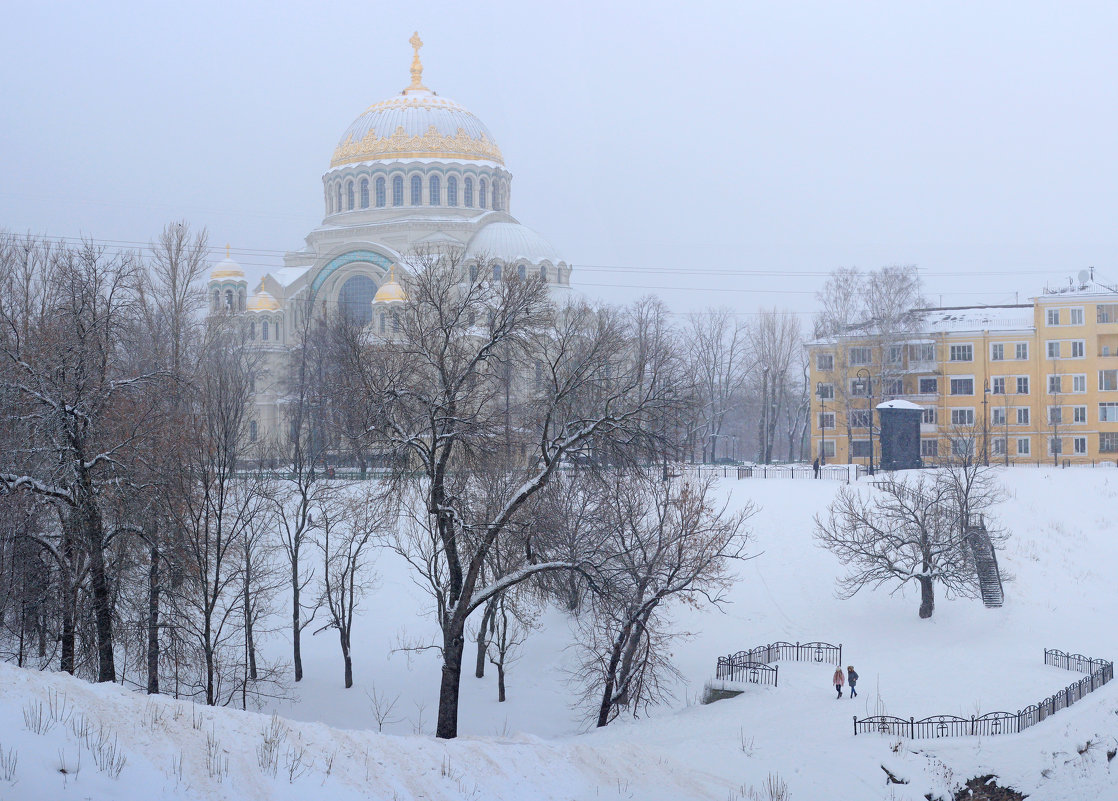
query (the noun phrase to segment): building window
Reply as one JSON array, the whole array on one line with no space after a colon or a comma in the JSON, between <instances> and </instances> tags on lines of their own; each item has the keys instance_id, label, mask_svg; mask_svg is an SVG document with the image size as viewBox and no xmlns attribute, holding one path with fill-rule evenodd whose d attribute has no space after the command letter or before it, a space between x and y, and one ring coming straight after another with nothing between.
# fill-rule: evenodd
<instances>
[{"instance_id":1,"label":"building window","mask_svg":"<svg viewBox=\"0 0 1118 801\"><path fill-rule=\"evenodd\" d=\"M1073 423L1078 424L1084 424L1088 422L1087 417L1087 406L1072 406L1073 414Z\"/></svg>"},{"instance_id":2,"label":"building window","mask_svg":"<svg viewBox=\"0 0 1118 801\"><path fill-rule=\"evenodd\" d=\"M492 267L492 281L500 281L502 278L502 265L498 264L494 264Z\"/></svg>"},{"instance_id":3,"label":"building window","mask_svg":"<svg viewBox=\"0 0 1118 801\"><path fill-rule=\"evenodd\" d=\"M1099 453L1118 453L1118 432L1103 432L1099 434Z\"/></svg>"},{"instance_id":4,"label":"building window","mask_svg":"<svg viewBox=\"0 0 1118 801\"><path fill-rule=\"evenodd\" d=\"M1096 308L1096 319L1097 323L1113 323L1118 322L1118 304L1099 304Z\"/></svg>"},{"instance_id":5,"label":"building window","mask_svg":"<svg viewBox=\"0 0 1118 801\"><path fill-rule=\"evenodd\" d=\"M447 205L455 208L458 204L458 184L457 177L453 176L449 176L447 184Z\"/></svg>"},{"instance_id":6,"label":"building window","mask_svg":"<svg viewBox=\"0 0 1118 801\"><path fill-rule=\"evenodd\" d=\"M1016 378L1016 394L1023 395L1029 394L1029 376L1020 376Z\"/></svg>"},{"instance_id":7,"label":"building window","mask_svg":"<svg viewBox=\"0 0 1118 801\"><path fill-rule=\"evenodd\" d=\"M871 364L871 347L850 347L848 353L848 360L850 365L854 366L867 365Z\"/></svg>"},{"instance_id":8,"label":"building window","mask_svg":"<svg viewBox=\"0 0 1118 801\"><path fill-rule=\"evenodd\" d=\"M852 440L851 445L851 456L855 458L862 457L870 457L872 450L870 440Z\"/></svg>"},{"instance_id":9,"label":"building window","mask_svg":"<svg viewBox=\"0 0 1118 801\"><path fill-rule=\"evenodd\" d=\"M818 397L822 400L830 400L834 398L834 388L833 384L827 383L818 384L817 391Z\"/></svg>"},{"instance_id":10,"label":"building window","mask_svg":"<svg viewBox=\"0 0 1118 801\"><path fill-rule=\"evenodd\" d=\"M1049 326L1060 326L1060 316L1059 309L1051 308L1046 310L1046 324Z\"/></svg>"},{"instance_id":11,"label":"building window","mask_svg":"<svg viewBox=\"0 0 1118 801\"><path fill-rule=\"evenodd\" d=\"M1048 440L1048 451L1049 455L1057 455L1062 453L1062 439L1059 437L1050 437Z\"/></svg>"},{"instance_id":12,"label":"building window","mask_svg":"<svg viewBox=\"0 0 1118 801\"><path fill-rule=\"evenodd\" d=\"M892 365L900 365L903 360L903 355L904 347L901 345L890 345L887 350L886 355L886 363Z\"/></svg>"},{"instance_id":13,"label":"building window","mask_svg":"<svg viewBox=\"0 0 1118 801\"><path fill-rule=\"evenodd\" d=\"M922 457L938 457L938 439L922 439L920 442L920 452Z\"/></svg>"},{"instance_id":14,"label":"building window","mask_svg":"<svg viewBox=\"0 0 1118 801\"><path fill-rule=\"evenodd\" d=\"M991 360L996 361L1004 360L1004 344L993 344L991 347Z\"/></svg>"},{"instance_id":15,"label":"building window","mask_svg":"<svg viewBox=\"0 0 1118 801\"><path fill-rule=\"evenodd\" d=\"M1018 360L1028 360L1028 343L1017 343L1015 346L1015 358Z\"/></svg>"},{"instance_id":16,"label":"building window","mask_svg":"<svg viewBox=\"0 0 1118 801\"><path fill-rule=\"evenodd\" d=\"M910 362L935 362L935 347L934 343L918 343L909 345L909 358Z\"/></svg>"},{"instance_id":17,"label":"building window","mask_svg":"<svg viewBox=\"0 0 1118 801\"><path fill-rule=\"evenodd\" d=\"M1030 412L1029 407L1018 407L1016 410L1016 425L1029 425L1030 421Z\"/></svg>"},{"instance_id":18,"label":"building window","mask_svg":"<svg viewBox=\"0 0 1118 801\"><path fill-rule=\"evenodd\" d=\"M1086 393L1086 374L1080 374L1078 375L1073 375L1072 380L1073 384L1072 389L1073 393Z\"/></svg>"},{"instance_id":19,"label":"building window","mask_svg":"<svg viewBox=\"0 0 1118 801\"><path fill-rule=\"evenodd\" d=\"M850 387L849 394L853 397L860 397L869 398L872 390L872 378L868 382L858 378L850 380Z\"/></svg>"},{"instance_id":20,"label":"building window","mask_svg":"<svg viewBox=\"0 0 1118 801\"><path fill-rule=\"evenodd\" d=\"M816 369L820 371L831 371L834 367L834 355L831 353L818 353L816 356Z\"/></svg>"},{"instance_id":21,"label":"building window","mask_svg":"<svg viewBox=\"0 0 1118 801\"><path fill-rule=\"evenodd\" d=\"M1048 359L1060 359L1060 341L1046 341L1046 355Z\"/></svg>"},{"instance_id":22,"label":"building window","mask_svg":"<svg viewBox=\"0 0 1118 801\"><path fill-rule=\"evenodd\" d=\"M411 187L410 194L411 206L418 206L422 205L422 180L420 176L413 175L410 182Z\"/></svg>"},{"instance_id":23,"label":"building window","mask_svg":"<svg viewBox=\"0 0 1118 801\"><path fill-rule=\"evenodd\" d=\"M347 210L353 210L355 205L354 188L352 181L347 181L346 186Z\"/></svg>"},{"instance_id":24,"label":"building window","mask_svg":"<svg viewBox=\"0 0 1118 801\"><path fill-rule=\"evenodd\" d=\"M1072 340L1070 343L1070 351L1071 349L1070 358L1085 358L1085 340Z\"/></svg>"},{"instance_id":25,"label":"building window","mask_svg":"<svg viewBox=\"0 0 1118 801\"><path fill-rule=\"evenodd\" d=\"M1006 410L1007 409L996 407L991 410L991 423L994 425L1005 425L1007 420L1006 415Z\"/></svg>"},{"instance_id":26,"label":"building window","mask_svg":"<svg viewBox=\"0 0 1118 801\"><path fill-rule=\"evenodd\" d=\"M1006 380L1005 377L994 377L992 380L992 394L1005 395L1005 384Z\"/></svg>"},{"instance_id":27,"label":"building window","mask_svg":"<svg viewBox=\"0 0 1118 801\"><path fill-rule=\"evenodd\" d=\"M1018 455L1028 455L1031 453L1030 438L1017 438L1016 442L1017 452Z\"/></svg>"},{"instance_id":28,"label":"building window","mask_svg":"<svg viewBox=\"0 0 1118 801\"><path fill-rule=\"evenodd\" d=\"M1048 375L1048 388L1047 390L1048 394L1060 394L1061 390L1061 380L1062 376L1058 375Z\"/></svg>"},{"instance_id":29,"label":"building window","mask_svg":"<svg viewBox=\"0 0 1118 801\"><path fill-rule=\"evenodd\" d=\"M372 303L378 288L373 279L365 275L358 274L351 276L345 280L340 289L338 297L338 310L344 318L363 327L372 321Z\"/></svg>"},{"instance_id":30,"label":"building window","mask_svg":"<svg viewBox=\"0 0 1118 801\"><path fill-rule=\"evenodd\" d=\"M1084 324L1084 309L1080 307L1069 309L1069 325L1075 326Z\"/></svg>"},{"instance_id":31,"label":"building window","mask_svg":"<svg viewBox=\"0 0 1118 801\"><path fill-rule=\"evenodd\" d=\"M526 280L527 270L527 266L523 264L519 264L517 268L517 275L520 280Z\"/></svg>"},{"instance_id":32,"label":"building window","mask_svg":"<svg viewBox=\"0 0 1118 801\"><path fill-rule=\"evenodd\" d=\"M835 443L833 440L829 440L822 443L822 447L823 455L827 458L834 458L835 454Z\"/></svg>"},{"instance_id":33,"label":"building window","mask_svg":"<svg viewBox=\"0 0 1118 801\"><path fill-rule=\"evenodd\" d=\"M546 283L548 280L548 273L546 265L541 265L539 269L539 276L541 280Z\"/></svg>"},{"instance_id":34,"label":"building window","mask_svg":"<svg viewBox=\"0 0 1118 801\"><path fill-rule=\"evenodd\" d=\"M959 345L951 345L949 351L949 360L953 362L969 362L973 361L973 344L961 344Z\"/></svg>"},{"instance_id":35,"label":"building window","mask_svg":"<svg viewBox=\"0 0 1118 801\"><path fill-rule=\"evenodd\" d=\"M1062 423L1062 407L1058 406L1048 406L1048 425L1058 425Z\"/></svg>"},{"instance_id":36,"label":"building window","mask_svg":"<svg viewBox=\"0 0 1118 801\"><path fill-rule=\"evenodd\" d=\"M430 177L429 182L429 205L433 206L437 206L441 205L441 182L439 176L435 175Z\"/></svg>"},{"instance_id":37,"label":"building window","mask_svg":"<svg viewBox=\"0 0 1118 801\"><path fill-rule=\"evenodd\" d=\"M343 189L341 183L336 184L336 203L334 208L335 212L340 212L342 209L342 195Z\"/></svg>"},{"instance_id":38,"label":"building window","mask_svg":"<svg viewBox=\"0 0 1118 801\"><path fill-rule=\"evenodd\" d=\"M1099 416L1099 422L1118 422L1118 402L1103 402L1098 404Z\"/></svg>"},{"instance_id":39,"label":"building window","mask_svg":"<svg viewBox=\"0 0 1118 801\"><path fill-rule=\"evenodd\" d=\"M938 379L933 377L934 378L920 378L918 381L918 390L919 394L936 394L938 391Z\"/></svg>"},{"instance_id":40,"label":"building window","mask_svg":"<svg viewBox=\"0 0 1118 801\"><path fill-rule=\"evenodd\" d=\"M474 204L473 191L473 178L467 177L464 181L464 203L465 207L472 208Z\"/></svg>"},{"instance_id":41,"label":"building window","mask_svg":"<svg viewBox=\"0 0 1118 801\"><path fill-rule=\"evenodd\" d=\"M250 442L257 442L258 430L257 422L254 420L250 421L249 428L249 436Z\"/></svg>"},{"instance_id":42,"label":"building window","mask_svg":"<svg viewBox=\"0 0 1118 801\"><path fill-rule=\"evenodd\" d=\"M479 180L479 193L478 202L479 208L487 208L487 182L484 178Z\"/></svg>"},{"instance_id":43,"label":"building window","mask_svg":"<svg viewBox=\"0 0 1118 801\"><path fill-rule=\"evenodd\" d=\"M266 320L261 322L262 340L265 341L269 341L269 322Z\"/></svg>"},{"instance_id":44,"label":"building window","mask_svg":"<svg viewBox=\"0 0 1118 801\"><path fill-rule=\"evenodd\" d=\"M975 417L973 408L965 408L961 409L951 409L951 424L957 426L970 426L974 424Z\"/></svg>"},{"instance_id":45,"label":"building window","mask_svg":"<svg viewBox=\"0 0 1118 801\"><path fill-rule=\"evenodd\" d=\"M994 456L1005 456L1007 452L1007 444L1005 439L999 438L995 438L992 442L992 451Z\"/></svg>"},{"instance_id":46,"label":"building window","mask_svg":"<svg viewBox=\"0 0 1118 801\"><path fill-rule=\"evenodd\" d=\"M848 422L851 428L870 428L872 417L870 410L860 409L855 410L850 410L848 414Z\"/></svg>"},{"instance_id":47,"label":"building window","mask_svg":"<svg viewBox=\"0 0 1118 801\"><path fill-rule=\"evenodd\" d=\"M393 205L398 207L403 206L404 198L403 179L400 175L393 178Z\"/></svg>"},{"instance_id":48,"label":"building window","mask_svg":"<svg viewBox=\"0 0 1118 801\"><path fill-rule=\"evenodd\" d=\"M362 178L360 184L360 204L361 208L368 208L370 199L369 192L369 182L367 178Z\"/></svg>"},{"instance_id":49,"label":"building window","mask_svg":"<svg viewBox=\"0 0 1118 801\"><path fill-rule=\"evenodd\" d=\"M903 384L903 380L899 378L887 378L882 381L883 388L882 393L883 400L886 397L893 397L904 394Z\"/></svg>"},{"instance_id":50,"label":"building window","mask_svg":"<svg viewBox=\"0 0 1118 801\"><path fill-rule=\"evenodd\" d=\"M950 378L950 395L974 395L974 379L970 377L965 378Z\"/></svg>"},{"instance_id":51,"label":"building window","mask_svg":"<svg viewBox=\"0 0 1118 801\"><path fill-rule=\"evenodd\" d=\"M378 177L375 182L375 203L378 208L386 206L386 183L384 177Z\"/></svg>"},{"instance_id":52,"label":"building window","mask_svg":"<svg viewBox=\"0 0 1118 801\"><path fill-rule=\"evenodd\" d=\"M379 333L383 335L386 333L386 313L382 311L379 316Z\"/></svg>"},{"instance_id":53,"label":"building window","mask_svg":"<svg viewBox=\"0 0 1118 801\"><path fill-rule=\"evenodd\" d=\"M819 414L819 426L821 430L830 429L835 428L835 412L829 412Z\"/></svg>"},{"instance_id":54,"label":"building window","mask_svg":"<svg viewBox=\"0 0 1118 801\"><path fill-rule=\"evenodd\" d=\"M1109 370L1099 370L1099 391L1118 391L1118 369L1113 369Z\"/></svg>"},{"instance_id":55,"label":"building window","mask_svg":"<svg viewBox=\"0 0 1118 801\"><path fill-rule=\"evenodd\" d=\"M226 290L225 295L225 306L226 310L231 311L234 309L234 296L232 290Z\"/></svg>"},{"instance_id":56,"label":"building window","mask_svg":"<svg viewBox=\"0 0 1118 801\"><path fill-rule=\"evenodd\" d=\"M933 406L929 407L924 407L922 411L922 423L925 424L932 425L936 424L937 418L937 412L936 407Z\"/></svg>"},{"instance_id":57,"label":"building window","mask_svg":"<svg viewBox=\"0 0 1118 801\"><path fill-rule=\"evenodd\" d=\"M953 438L951 441L952 456L972 456L974 453L974 442L973 438L965 437L967 438Z\"/></svg>"}]
</instances>

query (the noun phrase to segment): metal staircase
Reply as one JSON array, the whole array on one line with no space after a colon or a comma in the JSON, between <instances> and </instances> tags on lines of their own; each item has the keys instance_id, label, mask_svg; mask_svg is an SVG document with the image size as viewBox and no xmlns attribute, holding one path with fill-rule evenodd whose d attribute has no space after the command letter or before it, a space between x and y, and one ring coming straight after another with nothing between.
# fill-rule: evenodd
<instances>
[{"instance_id":1,"label":"metal staircase","mask_svg":"<svg viewBox=\"0 0 1118 801\"><path fill-rule=\"evenodd\" d=\"M984 522L983 516L979 514L971 516L966 529L967 539L973 554L983 602L986 607L1002 607L1004 600L1004 593L995 551Z\"/></svg>"}]
</instances>

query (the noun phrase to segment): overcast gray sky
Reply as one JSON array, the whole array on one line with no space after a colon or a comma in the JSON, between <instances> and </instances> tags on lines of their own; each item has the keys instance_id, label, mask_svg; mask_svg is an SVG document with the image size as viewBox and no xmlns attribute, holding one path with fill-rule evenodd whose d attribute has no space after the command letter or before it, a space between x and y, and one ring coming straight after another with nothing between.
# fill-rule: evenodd
<instances>
[{"instance_id":1,"label":"overcast gray sky","mask_svg":"<svg viewBox=\"0 0 1118 801\"><path fill-rule=\"evenodd\" d=\"M1091 265L1118 279L1117 3L1013 2L750 3L450 2L200 3L9 3L1 27L0 228L53 235L147 242L172 218L207 227L216 246L229 241L251 275L277 264L323 218L321 178L342 131L369 105L407 86L413 29L423 37L424 83L473 110L494 134L514 175L512 213L543 234L576 266L574 281L590 294L623 301L651 288L679 311L725 304L746 312L774 305L807 312L826 273L837 266L919 265L930 297L945 303L1012 302Z\"/></svg>"}]
</instances>

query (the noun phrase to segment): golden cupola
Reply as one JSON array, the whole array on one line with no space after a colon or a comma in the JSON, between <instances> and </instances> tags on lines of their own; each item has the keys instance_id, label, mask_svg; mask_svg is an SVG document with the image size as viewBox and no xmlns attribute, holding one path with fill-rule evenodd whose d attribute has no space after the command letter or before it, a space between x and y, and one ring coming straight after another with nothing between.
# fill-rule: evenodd
<instances>
[{"instance_id":1,"label":"golden cupola","mask_svg":"<svg viewBox=\"0 0 1118 801\"><path fill-rule=\"evenodd\" d=\"M396 281L395 274L395 267L393 266L390 271L389 280L380 286L374 297L373 304L394 304L406 302L407 298L406 293L401 285Z\"/></svg>"},{"instance_id":2,"label":"golden cupola","mask_svg":"<svg viewBox=\"0 0 1118 801\"><path fill-rule=\"evenodd\" d=\"M230 247L227 243L226 248L226 255L225 259L215 265L210 274L210 281L216 281L220 282L229 281L239 282L245 280L245 273L239 264L230 257Z\"/></svg>"}]
</instances>

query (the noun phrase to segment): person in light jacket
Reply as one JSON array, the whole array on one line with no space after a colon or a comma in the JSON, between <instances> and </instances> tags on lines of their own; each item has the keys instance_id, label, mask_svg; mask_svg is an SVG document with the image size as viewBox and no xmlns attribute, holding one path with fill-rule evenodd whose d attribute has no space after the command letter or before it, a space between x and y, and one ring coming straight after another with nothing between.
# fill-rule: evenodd
<instances>
[{"instance_id":1,"label":"person in light jacket","mask_svg":"<svg viewBox=\"0 0 1118 801\"><path fill-rule=\"evenodd\" d=\"M842 698L842 689L845 682L845 676L840 665L836 670L833 676L833 683L837 692L837 698Z\"/></svg>"},{"instance_id":2,"label":"person in light jacket","mask_svg":"<svg viewBox=\"0 0 1118 801\"><path fill-rule=\"evenodd\" d=\"M850 689L849 697L853 698L857 696L856 689L856 683L859 677L857 673L852 666L847 666L847 678Z\"/></svg>"}]
</instances>

